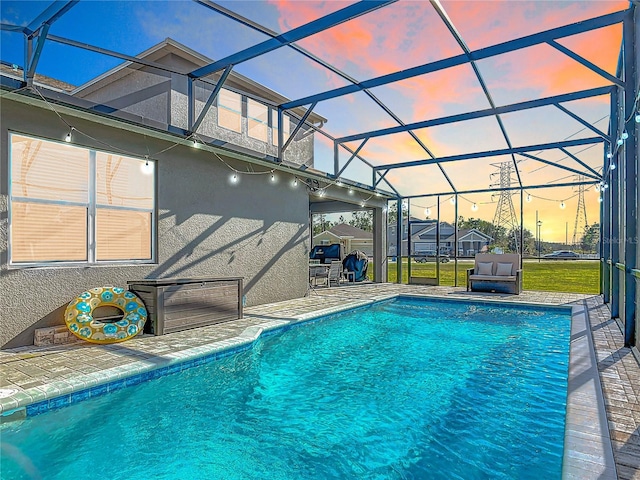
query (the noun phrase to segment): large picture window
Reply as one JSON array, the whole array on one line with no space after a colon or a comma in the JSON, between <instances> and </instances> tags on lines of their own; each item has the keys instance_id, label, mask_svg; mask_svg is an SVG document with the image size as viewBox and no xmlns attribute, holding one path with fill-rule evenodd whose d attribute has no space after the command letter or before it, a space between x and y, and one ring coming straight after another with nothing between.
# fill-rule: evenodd
<instances>
[{"instance_id":1,"label":"large picture window","mask_svg":"<svg viewBox=\"0 0 640 480\"><path fill-rule=\"evenodd\" d=\"M10 134L10 238L9 243L10 261L11 265L25 265L59 263L86 263L134 261L151 262L155 212L155 184L152 166L142 160L16 134Z\"/></svg>"},{"instance_id":2,"label":"large picture window","mask_svg":"<svg viewBox=\"0 0 640 480\"><path fill-rule=\"evenodd\" d=\"M222 88L218 94L218 126L240 133L242 133L242 97L238 94Z\"/></svg>"}]
</instances>

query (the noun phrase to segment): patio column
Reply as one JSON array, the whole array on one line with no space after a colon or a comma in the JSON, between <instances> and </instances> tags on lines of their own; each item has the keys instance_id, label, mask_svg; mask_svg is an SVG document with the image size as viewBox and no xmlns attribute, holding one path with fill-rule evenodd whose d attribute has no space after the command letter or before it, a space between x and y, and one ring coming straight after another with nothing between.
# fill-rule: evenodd
<instances>
[{"instance_id":1,"label":"patio column","mask_svg":"<svg viewBox=\"0 0 640 480\"><path fill-rule=\"evenodd\" d=\"M637 50L636 25L634 21L634 13L638 17L637 7L629 12L631 13L625 19L623 25L623 48L625 85L624 92L624 117L625 123L621 126L628 136L624 144L624 169L625 173L623 195L624 201L622 210L625 216L624 237L624 326L625 346L630 347L635 343L634 339L636 316L636 281L631 271L637 267L637 245L638 241L637 230L638 197L637 174L637 137L638 127L635 121L636 107L635 91L638 87L637 68Z\"/></svg>"}]
</instances>

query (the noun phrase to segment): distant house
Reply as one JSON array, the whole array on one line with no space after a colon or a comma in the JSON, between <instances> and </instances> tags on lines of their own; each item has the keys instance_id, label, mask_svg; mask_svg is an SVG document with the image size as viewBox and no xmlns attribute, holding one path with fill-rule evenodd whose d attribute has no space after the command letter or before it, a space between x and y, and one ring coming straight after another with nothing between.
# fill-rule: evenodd
<instances>
[{"instance_id":1,"label":"distant house","mask_svg":"<svg viewBox=\"0 0 640 480\"><path fill-rule=\"evenodd\" d=\"M362 229L343 223L342 223L320 233L313 237L313 246L320 245L327 245L335 243L339 243L343 245L343 249L346 255L355 250L361 251L368 256L373 256L373 234Z\"/></svg>"},{"instance_id":2,"label":"distant house","mask_svg":"<svg viewBox=\"0 0 640 480\"><path fill-rule=\"evenodd\" d=\"M436 237L437 227L437 220L423 220L411 218L411 248L412 254L418 254L428 251L436 251L438 242ZM471 256L478 252L486 251L493 238L477 229L458 229L457 242L457 256ZM456 250L455 226L446 222L440 222L439 229L440 253L453 255ZM389 225L387 235L389 255L396 255L396 245L397 241L396 232L396 225ZM408 250L408 224L405 219L402 226L401 238L402 242L402 255L406 257Z\"/></svg>"}]
</instances>

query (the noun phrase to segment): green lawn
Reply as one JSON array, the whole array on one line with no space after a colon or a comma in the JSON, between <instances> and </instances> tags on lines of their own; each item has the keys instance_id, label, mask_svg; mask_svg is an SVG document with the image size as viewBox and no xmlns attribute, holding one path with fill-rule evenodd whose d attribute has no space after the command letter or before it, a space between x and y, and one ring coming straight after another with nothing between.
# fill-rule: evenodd
<instances>
[{"instance_id":1,"label":"green lawn","mask_svg":"<svg viewBox=\"0 0 640 480\"><path fill-rule=\"evenodd\" d=\"M525 260L523 268L523 289L528 290L553 291L592 294L599 294L599 268L600 262L596 260L547 260L539 262L535 260ZM411 275L415 277L435 277L436 263L411 263ZM454 262L440 264L440 285L454 285ZM466 286L466 270L473 267L473 260L460 260L458 264L458 286ZM397 277L395 261L388 264L388 282L395 282ZM407 283L408 274L406 258L403 262L403 283ZM370 264L368 269L370 277L374 266Z\"/></svg>"}]
</instances>

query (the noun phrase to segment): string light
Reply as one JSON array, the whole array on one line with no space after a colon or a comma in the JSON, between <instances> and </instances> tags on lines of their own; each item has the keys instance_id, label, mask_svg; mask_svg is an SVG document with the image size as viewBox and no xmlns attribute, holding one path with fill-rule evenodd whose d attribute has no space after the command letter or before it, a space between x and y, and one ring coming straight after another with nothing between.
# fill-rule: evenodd
<instances>
[{"instance_id":1,"label":"string light","mask_svg":"<svg viewBox=\"0 0 640 480\"><path fill-rule=\"evenodd\" d=\"M69 132L66 136L65 138L65 142L70 143L72 140L72 132L76 129L73 127L71 127Z\"/></svg>"},{"instance_id":2,"label":"string light","mask_svg":"<svg viewBox=\"0 0 640 480\"><path fill-rule=\"evenodd\" d=\"M602 196L599 195L598 198L598 202L603 202Z\"/></svg>"},{"instance_id":3,"label":"string light","mask_svg":"<svg viewBox=\"0 0 640 480\"><path fill-rule=\"evenodd\" d=\"M478 209L478 205L475 203L474 202L471 208L472 211L477 211Z\"/></svg>"},{"instance_id":4,"label":"string light","mask_svg":"<svg viewBox=\"0 0 640 480\"><path fill-rule=\"evenodd\" d=\"M610 166L610 170L615 170L616 168L616 164L615 162L611 162Z\"/></svg>"},{"instance_id":5,"label":"string light","mask_svg":"<svg viewBox=\"0 0 640 480\"><path fill-rule=\"evenodd\" d=\"M426 208L424 211L426 217L429 217L431 214L431 210L430 208Z\"/></svg>"},{"instance_id":6,"label":"string light","mask_svg":"<svg viewBox=\"0 0 640 480\"><path fill-rule=\"evenodd\" d=\"M617 140L617 145L619 146L623 145L624 141L621 137L620 139Z\"/></svg>"},{"instance_id":7,"label":"string light","mask_svg":"<svg viewBox=\"0 0 640 480\"><path fill-rule=\"evenodd\" d=\"M565 209L566 206L563 200L560 204L560 208L563 209Z\"/></svg>"},{"instance_id":8,"label":"string light","mask_svg":"<svg viewBox=\"0 0 640 480\"><path fill-rule=\"evenodd\" d=\"M607 153L607 158L610 159L611 159L613 155L612 154L610 151Z\"/></svg>"},{"instance_id":9,"label":"string light","mask_svg":"<svg viewBox=\"0 0 640 480\"><path fill-rule=\"evenodd\" d=\"M297 177L294 177L293 184L294 187L297 187L298 185L298 181Z\"/></svg>"},{"instance_id":10,"label":"string light","mask_svg":"<svg viewBox=\"0 0 640 480\"><path fill-rule=\"evenodd\" d=\"M349 195L353 195L354 193L353 189L351 188L350 187L348 191Z\"/></svg>"},{"instance_id":11,"label":"string light","mask_svg":"<svg viewBox=\"0 0 640 480\"><path fill-rule=\"evenodd\" d=\"M196 137L193 137L193 148L199 148L199 143Z\"/></svg>"},{"instance_id":12,"label":"string light","mask_svg":"<svg viewBox=\"0 0 640 480\"><path fill-rule=\"evenodd\" d=\"M276 177L274 173L271 173L271 178L270 176L271 182L275 182L276 181Z\"/></svg>"},{"instance_id":13,"label":"string light","mask_svg":"<svg viewBox=\"0 0 640 480\"><path fill-rule=\"evenodd\" d=\"M636 123L640 123L640 113L637 113L635 116L635 121Z\"/></svg>"},{"instance_id":14,"label":"string light","mask_svg":"<svg viewBox=\"0 0 640 480\"><path fill-rule=\"evenodd\" d=\"M455 197L451 197L450 202L453 205L455 205L456 202Z\"/></svg>"},{"instance_id":15,"label":"string light","mask_svg":"<svg viewBox=\"0 0 640 480\"><path fill-rule=\"evenodd\" d=\"M595 190L596 192L600 192L601 188L601 185L599 184L595 186Z\"/></svg>"},{"instance_id":16,"label":"string light","mask_svg":"<svg viewBox=\"0 0 640 480\"><path fill-rule=\"evenodd\" d=\"M235 184L236 183L238 182L238 177L237 173L234 172L231 177L231 182Z\"/></svg>"},{"instance_id":17,"label":"string light","mask_svg":"<svg viewBox=\"0 0 640 480\"><path fill-rule=\"evenodd\" d=\"M629 136L627 132L625 131L624 130L621 136L621 139L624 140L626 140L628 137Z\"/></svg>"},{"instance_id":18,"label":"string light","mask_svg":"<svg viewBox=\"0 0 640 480\"><path fill-rule=\"evenodd\" d=\"M338 179L336 182L336 185L340 187L344 184L341 181L341 180Z\"/></svg>"},{"instance_id":19,"label":"string light","mask_svg":"<svg viewBox=\"0 0 640 480\"><path fill-rule=\"evenodd\" d=\"M531 195L529 194L527 194L526 201L529 203L531 203L532 199Z\"/></svg>"}]
</instances>

